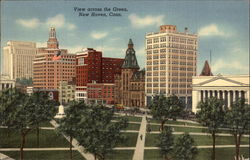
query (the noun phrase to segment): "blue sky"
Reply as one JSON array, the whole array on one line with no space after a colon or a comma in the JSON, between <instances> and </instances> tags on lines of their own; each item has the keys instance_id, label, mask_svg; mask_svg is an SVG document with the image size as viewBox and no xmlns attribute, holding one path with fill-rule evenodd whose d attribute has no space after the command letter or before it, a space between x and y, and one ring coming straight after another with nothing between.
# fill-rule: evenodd
<instances>
[{"instance_id":1,"label":"blue sky","mask_svg":"<svg viewBox=\"0 0 250 160\"><path fill-rule=\"evenodd\" d=\"M39 2L35 1L9 1L1 2L1 46L4 46L8 40L32 41L37 43L38 46L44 46L48 38L48 31L50 26L56 27L57 35L60 44L60 48L68 49L72 53L86 47L102 50L104 56L124 58L129 37L134 41L138 61L141 68L145 66L145 53L144 49L145 39L145 34L149 32L155 32L159 31L159 26L165 24L172 24L177 26L177 30L183 32L185 27L189 27L189 32L199 34L199 42L198 73L199 74L203 66L205 59L209 60L209 52L212 51L212 72L215 74L249 74L249 2L245 0L239 1L193 1L188 1L116 1L50 1ZM85 8L99 8L110 7L127 8L128 12L120 12L122 17L81 17L74 11L74 7Z\"/></svg>"}]
</instances>

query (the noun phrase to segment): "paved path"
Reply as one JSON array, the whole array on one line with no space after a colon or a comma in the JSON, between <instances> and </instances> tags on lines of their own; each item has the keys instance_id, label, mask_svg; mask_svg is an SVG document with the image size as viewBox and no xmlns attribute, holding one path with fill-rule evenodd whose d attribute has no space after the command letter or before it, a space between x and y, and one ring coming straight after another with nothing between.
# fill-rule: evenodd
<instances>
[{"instance_id":1,"label":"paved path","mask_svg":"<svg viewBox=\"0 0 250 160\"><path fill-rule=\"evenodd\" d=\"M146 120L146 116L145 115L142 119L140 128L137 140L137 142L135 150L133 157L133 160L143 160L144 158L144 147L145 143L146 129L147 124Z\"/></svg>"},{"instance_id":2,"label":"paved path","mask_svg":"<svg viewBox=\"0 0 250 160\"><path fill-rule=\"evenodd\" d=\"M25 148L22 150L27 151L60 151L69 150L69 148ZM20 151L20 148L0 148L0 151ZM72 150L77 150L77 148L72 148Z\"/></svg>"},{"instance_id":3,"label":"paved path","mask_svg":"<svg viewBox=\"0 0 250 160\"><path fill-rule=\"evenodd\" d=\"M4 154L0 153L0 160L15 160L11 158Z\"/></svg>"},{"instance_id":4,"label":"paved path","mask_svg":"<svg viewBox=\"0 0 250 160\"><path fill-rule=\"evenodd\" d=\"M216 145L215 148L233 148L236 146L234 145ZM203 146L195 146L199 149L204 149L213 148L213 146L211 145L205 145ZM154 150L159 149L159 147L144 147L145 150ZM240 148L250 147L250 145L240 145Z\"/></svg>"},{"instance_id":5,"label":"paved path","mask_svg":"<svg viewBox=\"0 0 250 160\"><path fill-rule=\"evenodd\" d=\"M211 134L209 133L195 132L188 132L190 136L191 135L206 136L211 136ZM232 134L226 133L218 133L215 135L220 136L232 136ZM178 135L183 134L186 132L173 132L174 135ZM160 132L158 131L151 131L150 134L160 134ZM250 137L250 135L241 135L244 137Z\"/></svg>"},{"instance_id":6,"label":"paved path","mask_svg":"<svg viewBox=\"0 0 250 160\"><path fill-rule=\"evenodd\" d=\"M94 156L93 155L89 153L85 153L84 150L84 148L83 147L78 145L79 144L77 140L73 138L72 143L73 147L77 149L84 158L88 160L94 160ZM55 120L51 120L50 122L55 128L59 126ZM63 135L69 142L70 140L70 138L64 135Z\"/></svg>"}]
</instances>

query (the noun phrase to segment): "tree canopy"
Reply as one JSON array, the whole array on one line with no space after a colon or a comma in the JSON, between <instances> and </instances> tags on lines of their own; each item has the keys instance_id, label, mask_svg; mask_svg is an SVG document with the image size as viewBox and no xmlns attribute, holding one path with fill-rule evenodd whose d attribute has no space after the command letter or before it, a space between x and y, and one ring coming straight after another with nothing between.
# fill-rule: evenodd
<instances>
[{"instance_id":1,"label":"tree canopy","mask_svg":"<svg viewBox=\"0 0 250 160\"><path fill-rule=\"evenodd\" d=\"M166 97L163 95L157 95L155 96L154 96L152 101L150 105L148 106L154 119L160 120L162 123L161 129L163 130L163 126L166 120L167 121L169 119L174 119L174 121L177 117L177 116L181 115L181 114L184 109L184 107L182 103L177 96L173 95Z\"/></svg>"}]
</instances>

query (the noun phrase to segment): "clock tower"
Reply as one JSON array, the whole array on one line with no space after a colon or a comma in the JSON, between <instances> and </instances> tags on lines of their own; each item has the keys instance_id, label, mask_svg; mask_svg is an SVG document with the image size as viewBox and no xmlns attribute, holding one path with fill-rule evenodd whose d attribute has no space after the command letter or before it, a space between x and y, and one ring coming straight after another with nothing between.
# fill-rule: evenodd
<instances>
[{"instance_id":1,"label":"clock tower","mask_svg":"<svg viewBox=\"0 0 250 160\"><path fill-rule=\"evenodd\" d=\"M52 49L58 49L59 47L59 42L57 41L55 28L53 27L51 27L50 30L49 34L49 38L47 42L47 48Z\"/></svg>"}]
</instances>

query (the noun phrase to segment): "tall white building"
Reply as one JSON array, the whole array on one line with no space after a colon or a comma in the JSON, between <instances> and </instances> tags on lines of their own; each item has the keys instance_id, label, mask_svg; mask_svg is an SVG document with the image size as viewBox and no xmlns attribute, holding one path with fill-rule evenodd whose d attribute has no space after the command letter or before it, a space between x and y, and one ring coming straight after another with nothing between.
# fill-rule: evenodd
<instances>
[{"instance_id":1,"label":"tall white building","mask_svg":"<svg viewBox=\"0 0 250 160\"><path fill-rule=\"evenodd\" d=\"M11 79L22 78L32 78L33 76L33 68L32 63L33 65L33 60L36 54L36 43L32 42L14 41L8 41L6 46L3 47L2 64L2 75L7 76Z\"/></svg>"},{"instance_id":2,"label":"tall white building","mask_svg":"<svg viewBox=\"0 0 250 160\"><path fill-rule=\"evenodd\" d=\"M192 34L188 33L188 29L186 27L184 32L178 32L176 26L172 25L161 25L160 28L160 32L146 34L146 84L145 88L146 96L146 103L148 104L151 100L153 95L159 94L163 94L167 96L172 95L177 95L185 103L187 107L191 108L192 98L191 99L192 90L191 86L192 82L192 76L196 75L197 58L198 48L198 38L197 34Z\"/></svg>"}]
</instances>

